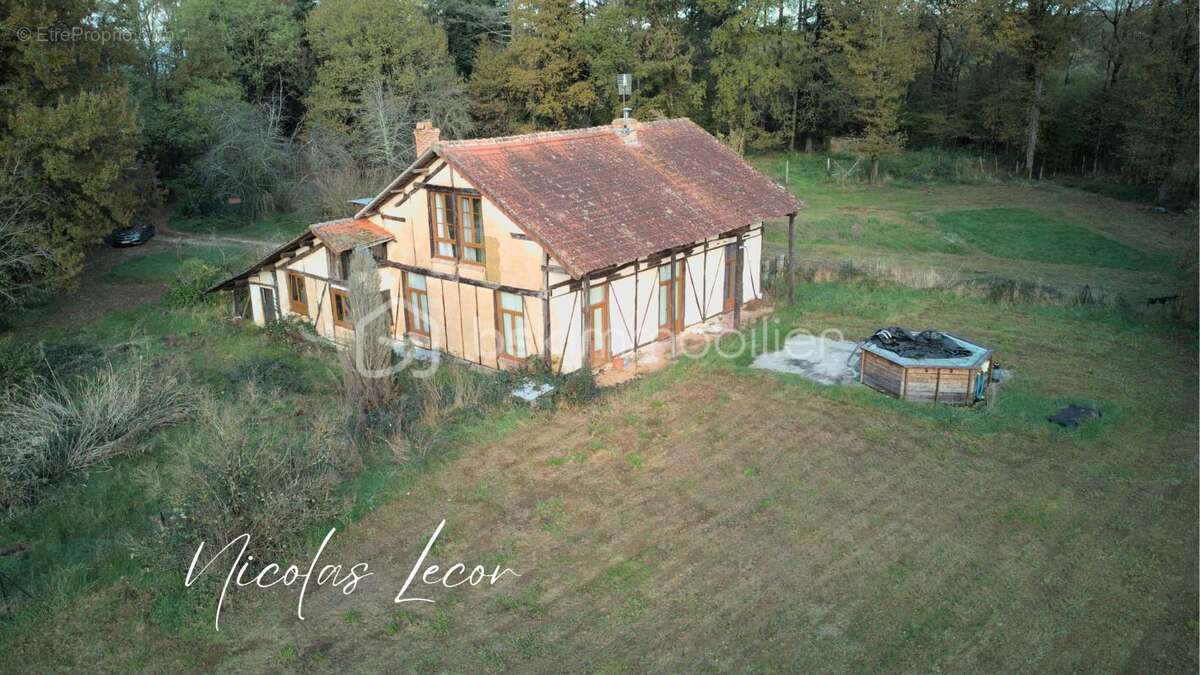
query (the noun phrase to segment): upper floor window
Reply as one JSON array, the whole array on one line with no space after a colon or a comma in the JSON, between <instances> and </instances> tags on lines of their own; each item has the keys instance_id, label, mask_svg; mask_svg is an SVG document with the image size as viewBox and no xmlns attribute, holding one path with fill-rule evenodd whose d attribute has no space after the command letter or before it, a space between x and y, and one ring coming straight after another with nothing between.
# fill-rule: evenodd
<instances>
[{"instance_id":1,"label":"upper floor window","mask_svg":"<svg viewBox=\"0 0 1200 675\"><path fill-rule=\"evenodd\" d=\"M485 258L484 247L481 198L475 194L458 191L448 191L428 189L432 252L435 257L482 264Z\"/></svg>"}]
</instances>

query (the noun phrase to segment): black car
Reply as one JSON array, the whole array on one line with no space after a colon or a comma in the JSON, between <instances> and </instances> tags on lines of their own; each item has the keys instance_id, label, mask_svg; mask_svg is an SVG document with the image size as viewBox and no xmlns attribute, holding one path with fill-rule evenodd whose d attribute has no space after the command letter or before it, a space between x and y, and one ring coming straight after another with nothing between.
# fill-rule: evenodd
<instances>
[{"instance_id":1,"label":"black car","mask_svg":"<svg viewBox=\"0 0 1200 675\"><path fill-rule=\"evenodd\" d=\"M114 229L110 235L109 240L114 247L135 246L143 244L155 235L155 226L136 218L128 227Z\"/></svg>"}]
</instances>

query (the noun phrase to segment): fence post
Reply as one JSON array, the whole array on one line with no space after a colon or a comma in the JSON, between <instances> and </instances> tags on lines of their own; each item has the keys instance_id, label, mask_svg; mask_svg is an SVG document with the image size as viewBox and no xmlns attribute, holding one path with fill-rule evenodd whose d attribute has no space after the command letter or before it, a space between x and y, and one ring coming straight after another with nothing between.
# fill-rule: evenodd
<instances>
[{"instance_id":1,"label":"fence post","mask_svg":"<svg viewBox=\"0 0 1200 675\"><path fill-rule=\"evenodd\" d=\"M788 280L787 284L788 290L788 303L792 305L795 301L795 221L796 212L794 212L788 215L788 239L787 272Z\"/></svg>"}]
</instances>

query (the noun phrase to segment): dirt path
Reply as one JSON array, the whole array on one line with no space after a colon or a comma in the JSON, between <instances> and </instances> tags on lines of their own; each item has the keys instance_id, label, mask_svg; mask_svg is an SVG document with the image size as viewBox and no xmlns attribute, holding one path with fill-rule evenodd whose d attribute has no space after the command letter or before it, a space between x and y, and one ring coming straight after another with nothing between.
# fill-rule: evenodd
<instances>
[{"instance_id":1,"label":"dirt path","mask_svg":"<svg viewBox=\"0 0 1200 675\"><path fill-rule=\"evenodd\" d=\"M155 224L158 233L156 237L168 243L214 245L236 245L267 250L276 248L284 242L278 242L224 235L188 233L171 228L169 224L174 211L174 205L165 205L155 210L150 216L150 220Z\"/></svg>"}]
</instances>

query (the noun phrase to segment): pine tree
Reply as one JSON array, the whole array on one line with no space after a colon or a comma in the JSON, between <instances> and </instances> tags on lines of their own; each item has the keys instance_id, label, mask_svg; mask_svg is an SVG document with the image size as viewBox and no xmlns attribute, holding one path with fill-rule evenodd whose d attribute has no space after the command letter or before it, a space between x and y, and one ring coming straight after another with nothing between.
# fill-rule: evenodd
<instances>
[{"instance_id":1,"label":"pine tree","mask_svg":"<svg viewBox=\"0 0 1200 675\"><path fill-rule=\"evenodd\" d=\"M919 44L915 21L916 17L908 0L879 0L869 3L843 2L836 5L829 40L834 49L831 56L838 79L857 100L856 119L862 126L861 151L871 162L871 182L877 182L881 157L898 152L904 146L905 138L900 129L900 111L902 99L917 70L919 57Z\"/></svg>"}]
</instances>

